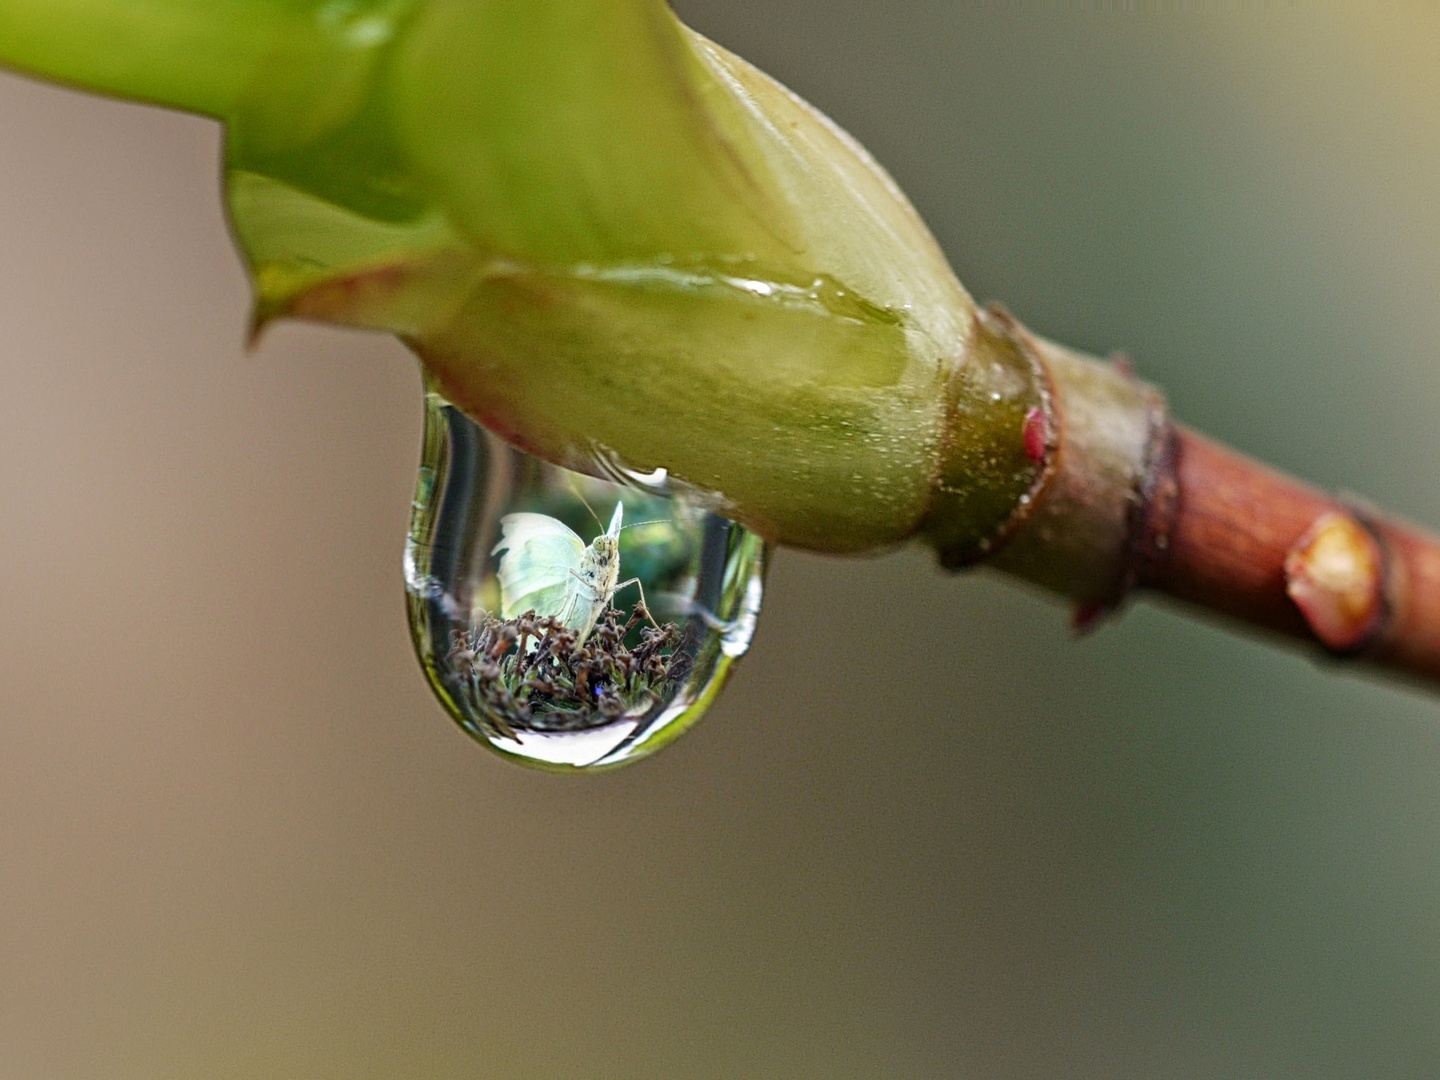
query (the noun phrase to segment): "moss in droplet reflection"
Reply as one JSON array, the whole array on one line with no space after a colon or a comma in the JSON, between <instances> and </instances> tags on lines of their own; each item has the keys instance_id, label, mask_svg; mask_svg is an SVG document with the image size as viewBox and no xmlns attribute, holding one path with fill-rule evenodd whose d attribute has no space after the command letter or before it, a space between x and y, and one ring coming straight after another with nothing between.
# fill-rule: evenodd
<instances>
[{"instance_id":1,"label":"moss in droplet reflection","mask_svg":"<svg viewBox=\"0 0 1440 1080\"><path fill-rule=\"evenodd\" d=\"M471 631L454 633L448 660L456 681L455 692L476 716L483 717L501 737L516 739L519 732L573 732L603 726L626 716L638 716L672 699L692 667L691 650L682 647L684 634L676 623L646 626L646 615L638 604L624 623L618 610L607 609L585 641L577 645L577 633L554 618L538 616L532 611L511 620L487 617ZM626 641L639 641L633 648Z\"/></svg>"}]
</instances>

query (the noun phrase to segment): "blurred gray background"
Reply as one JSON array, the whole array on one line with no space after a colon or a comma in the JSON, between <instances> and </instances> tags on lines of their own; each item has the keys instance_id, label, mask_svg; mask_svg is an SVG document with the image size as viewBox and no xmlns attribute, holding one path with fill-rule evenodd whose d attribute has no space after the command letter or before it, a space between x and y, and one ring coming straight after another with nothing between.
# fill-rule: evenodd
<instances>
[{"instance_id":1,"label":"blurred gray background","mask_svg":"<svg viewBox=\"0 0 1440 1080\"><path fill-rule=\"evenodd\" d=\"M780 553L755 649L708 720L656 760L605 777L552 778L505 764L465 738L428 697L405 630L399 563L420 433L415 365L393 341L303 326L281 326L246 356L247 287L223 229L212 124L0 77L0 1076L23 1078L1128 1078L1433 1077L1440 1063L1440 697L1366 681L1147 604L1076 643L1061 607L985 576L943 577L918 551L851 563ZM1190 423L1289 469L1440 527L1440 15L1429 3L1215 6L1188 13L900 0L684 0L684 17L803 93L866 143L912 196L977 297L1002 300L1038 331L1098 353L1124 348Z\"/></svg>"}]
</instances>

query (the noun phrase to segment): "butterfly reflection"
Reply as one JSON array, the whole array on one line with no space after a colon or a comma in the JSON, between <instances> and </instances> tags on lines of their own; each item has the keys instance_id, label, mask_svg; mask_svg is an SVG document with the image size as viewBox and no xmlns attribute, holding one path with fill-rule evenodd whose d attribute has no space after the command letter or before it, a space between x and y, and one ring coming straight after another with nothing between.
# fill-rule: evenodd
<instances>
[{"instance_id":1,"label":"butterfly reflection","mask_svg":"<svg viewBox=\"0 0 1440 1080\"><path fill-rule=\"evenodd\" d=\"M648 608L639 576L621 581L620 536L625 506L617 501L609 524L588 545L565 523L550 515L534 512L510 513L501 518L501 538L490 553L499 557L497 575L500 592L499 616L487 615L470 632L459 634L450 660L464 677L461 689L504 736L517 730L576 731L643 714L668 698L691 671L693 651L681 647L684 635L677 623L658 623ZM627 616L614 606L615 593L633 585L639 597Z\"/></svg>"}]
</instances>

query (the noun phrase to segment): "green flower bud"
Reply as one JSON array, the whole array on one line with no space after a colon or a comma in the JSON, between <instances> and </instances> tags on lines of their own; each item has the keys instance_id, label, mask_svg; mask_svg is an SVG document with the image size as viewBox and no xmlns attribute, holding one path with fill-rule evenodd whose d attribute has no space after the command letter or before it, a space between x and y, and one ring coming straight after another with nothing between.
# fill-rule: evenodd
<instances>
[{"instance_id":1,"label":"green flower bud","mask_svg":"<svg viewBox=\"0 0 1440 1080\"><path fill-rule=\"evenodd\" d=\"M257 286L257 324L285 315L395 331L416 349L432 385L466 412L525 450L582 472L611 457L638 471L666 468L673 479L774 541L834 551L868 550L937 527L953 550L978 550L1003 527L1039 470L1022 452L1023 417L1042 400L1036 364L975 343L982 323L929 233L895 184L855 141L772 79L680 24L661 0L66 0L0 0L0 59L51 76L205 112L226 121L230 212Z\"/></svg>"}]
</instances>

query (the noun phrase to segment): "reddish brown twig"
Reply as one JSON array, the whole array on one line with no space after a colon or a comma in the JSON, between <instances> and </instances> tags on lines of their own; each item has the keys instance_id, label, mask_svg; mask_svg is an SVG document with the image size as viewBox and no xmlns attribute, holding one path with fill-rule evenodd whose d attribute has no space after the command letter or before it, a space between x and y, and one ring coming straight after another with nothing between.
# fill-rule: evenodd
<instances>
[{"instance_id":1,"label":"reddish brown twig","mask_svg":"<svg viewBox=\"0 0 1440 1080\"><path fill-rule=\"evenodd\" d=\"M1334 657L1353 658L1440 683L1440 539L1360 505L1321 492L1173 423L1160 390L1137 379L1129 364L1097 360L1037 337L1001 309L990 308L977 318L976 339L997 355L996 341L1027 360L1045 387L1040 406L1027 411L1011 437L1038 466L1030 490L999 533L981 545L946 547L944 532L934 534L943 562L950 566L979 561L1074 600L1077 630L1088 630L1137 588L1159 592L1231 619L1312 644Z\"/></svg>"},{"instance_id":2,"label":"reddish brown twig","mask_svg":"<svg viewBox=\"0 0 1440 1080\"><path fill-rule=\"evenodd\" d=\"M1335 656L1353 657L1431 680L1440 680L1440 540L1294 480L1177 425L1155 470L1137 544L1137 584L1235 619L1315 644Z\"/></svg>"}]
</instances>

